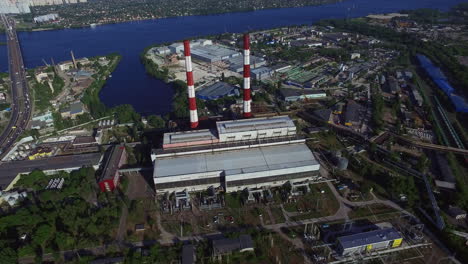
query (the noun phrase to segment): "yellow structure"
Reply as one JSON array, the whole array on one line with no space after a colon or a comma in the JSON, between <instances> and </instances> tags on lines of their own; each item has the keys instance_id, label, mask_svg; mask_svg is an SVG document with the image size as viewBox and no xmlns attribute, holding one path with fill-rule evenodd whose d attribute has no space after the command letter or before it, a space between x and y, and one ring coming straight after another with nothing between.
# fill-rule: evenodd
<instances>
[{"instance_id":1,"label":"yellow structure","mask_svg":"<svg viewBox=\"0 0 468 264\"><path fill-rule=\"evenodd\" d=\"M52 155L52 151L51 149L47 149L41 148L42 149L38 149L31 153L32 154L28 156L29 160L35 160L35 159L47 157Z\"/></svg>"},{"instance_id":2,"label":"yellow structure","mask_svg":"<svg viewBox=\"0 0 468 264\"><path fill-rule=\"evenodd\" d=\"M401 238L399 239L395 239L392 244L392 248L398 247L401 246L403 239Z\"/></svg>"}]
</instances>

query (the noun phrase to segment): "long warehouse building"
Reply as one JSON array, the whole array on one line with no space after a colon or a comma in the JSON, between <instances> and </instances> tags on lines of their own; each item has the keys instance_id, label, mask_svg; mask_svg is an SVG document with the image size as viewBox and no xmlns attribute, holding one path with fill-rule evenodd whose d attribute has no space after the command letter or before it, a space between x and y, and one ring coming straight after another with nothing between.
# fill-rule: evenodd
<instances>
[{"instance_id":1,"label":"long warehouse building","mask_svg":"<svg viewBox=\"0 0 468 264\"><path fill-rule=\"evenodd\" d=\"M228 192L243 190L247 188L254 188L280 186L287 182L312 182L318 178L320 165L305 143L305 140L297 137L296 128L292 120L286 116L281 116L270 118L260 118L217 122L216 130L205 130L171 133L164 134L163 148L156 151L152 156L154 163L153 177L157 194L186 190L190 192L206 190L210 187L221 188Z\"/></svg>"}]
</instances>

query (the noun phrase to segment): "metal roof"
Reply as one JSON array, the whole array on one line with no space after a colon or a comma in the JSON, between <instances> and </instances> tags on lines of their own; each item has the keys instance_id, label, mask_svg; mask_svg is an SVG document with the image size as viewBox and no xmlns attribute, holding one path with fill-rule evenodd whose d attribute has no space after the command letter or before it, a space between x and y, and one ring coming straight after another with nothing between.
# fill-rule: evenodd
<instances>
[{"instance_id":1,"label":"metal roof","mask_svg":"<svg viewBox=\"0 0 468 264\"><path fill-rule=\"evenodd\" d=\"M362 233L361 233L340 237L337 239L343 248L344 249L365 246L370 244L374 244L387 241L391 241L397 239L401 239L402 237L398 231L393 228L386 228Z\"/></svg>"},{"instance_id":2,"label":"metal roof","mask_svg":"<svg viewBox=\"0 0 468 264\"><path fill-rule=\"evenodd\" d=\"M153 177L163 177L219 171L225 171L225 175L229 175L262 171L300 167L319 164L304 142L299 144L294 144L271 146L256 147L238 150L231 150L216 152L201 153L168 157L160 157L155 160L154 172Z\"/></svg>"},{"instance_id":3,"label":"metal roof","mask_svg":"<svg viewBox=\"0 0 468 264\"><path fill-rule=\"evenodd\" d=\"M204 87L198 91L197 92L197 96L198 98L206 100L215 99L226 96L230 95L234 95L237 88L236 86L223 82L217 82L213 84L205 87Z\"/></svg>"},{"instance_id":4,"label":"metal roof","mask_svg":"<svg viewBox=\"0 0 468 264\"><path fill-rule=\"evenodd\" d=\"M291 118L287 116L277 116L277 117L249 119L226 121L217 122L217 128L219 134L231 133L251 131L261 130L290 127L295 129L295 126Z\"/></svg>"},{"instance_id":5,"label":"metal roof","mask_svg":"<svg viewBox=\"0 0 468 264\"><path fill-rule=\"evenodd\" d=\"M208 140L217 139L217 137L214 132L208 129L204 130L186 131L182 132L166 133L164 135L163 144L172 144L190 142L199 141L203 141Z\"/></svg>"}]
</instances>

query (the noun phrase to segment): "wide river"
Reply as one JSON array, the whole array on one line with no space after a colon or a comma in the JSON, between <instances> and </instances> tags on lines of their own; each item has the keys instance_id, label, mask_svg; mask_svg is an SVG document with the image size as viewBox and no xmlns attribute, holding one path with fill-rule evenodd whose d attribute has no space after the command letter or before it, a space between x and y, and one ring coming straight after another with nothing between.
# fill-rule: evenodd
<instances>
[{"instance_id":1,"label":"wide river","mask_svg":"<svg viewBox=\"0 0 468 264\"><path fill-rule=\"evenodd\" d=\"M88 57L116 52L123 56L121 62L100 94L101 100L108 106L113 106L121 104L131 104L139 112L143 114L157 113L162 114L170 111L173 93L170 86L145 74L145 70L139 60L139 56L143 49L151 44L169 42L191 37L219 34L226 32L241 32L259 29L264 29L290 25L311 24L321 19L365 16L372 13L387 13L394 12L404 9L435 8L446 10L459 3L467 1L459 0L347 0L340 3L308 7L264 10L259 11L205 16L194 16L170 18L99 26L95 28L69 29L52 31L32 32L20 32L19 36L27 68L43 65L43 59L49 62L52 57L56 62L70 60L70 50L74 51L76 57ZM0 71L7 71L7 52L5 46L0 46ZM5 40L5 36L0 34L0 42Z\"/></svg>"}]
</instances>

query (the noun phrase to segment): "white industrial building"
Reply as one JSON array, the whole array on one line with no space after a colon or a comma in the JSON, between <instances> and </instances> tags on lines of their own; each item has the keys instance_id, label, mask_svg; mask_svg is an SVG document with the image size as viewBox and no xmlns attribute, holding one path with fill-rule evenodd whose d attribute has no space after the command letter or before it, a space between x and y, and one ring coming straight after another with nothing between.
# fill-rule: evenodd
<instances>
[{"instance_id":1,"label":"white industrial building","mask_svg":"<svg viewBox=\"0 0 468 264\"><path fill-rule=\"evenodd\" d=\"M34 17L34 22L36 23L40 23L49 21L58 19L59 17L59 15L55 13L51 13L53 14L50 14Z\"/></svg>"},{"instance_id":2,"label":"white industrial building","mask_svg":"<svg viewBox=\"0 0 468 264\"><path fill-rule=\"evenodd\" d=\"M312 182L319 178L320 165L305 143L305 139L299 139L296 134L296 128L292 120L286 116L251 119L217 122L216 130L203 130L173 133L166 133L164 137L163 148L154 152L152 156L154 163L153 176L156 192L160 194L186 190L190 192L206 190L210 187L220 188L228 192L239 191L248 188L270 187L283 185L287 182Z\"/></svg>"}]
</instances>

